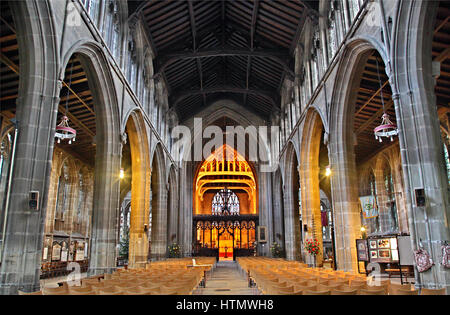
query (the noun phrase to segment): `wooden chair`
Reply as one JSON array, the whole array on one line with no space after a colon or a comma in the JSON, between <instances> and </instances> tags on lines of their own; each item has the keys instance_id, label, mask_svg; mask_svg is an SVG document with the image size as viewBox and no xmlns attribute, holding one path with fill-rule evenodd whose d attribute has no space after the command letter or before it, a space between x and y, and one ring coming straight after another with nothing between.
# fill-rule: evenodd
<instances>
[{"instance_id":1,"label":"wooden chair","mask_svg":"<svg viewBox=\"0 0 450 315\"><path fill-rule=\"evenodd\" d=\"M346 291L334 289L331 290L331 295L356 295L358 294L358 290L354 289L356 290L350 290Z\"/></svg>"},{"instance_id":2,"label":"wooden chair","mask_svg":"<svg viewBox=\"0 0 450 315\"><path fill-rule=\"evenodd\" d=\"M99 283L99 279L97 278L84 278L86 279L81 279L81 286L84 287L85 287L91 284L97 284Z\"/></svg>"},{"instance_id":3,"label":"wooden chair","mask_svg":"<svg viewBox=\"0 0 450 315\"><path fill-rule=\"evenodd\" d=\"M419 290L411 290L397 289L396 295L417 295L419 294Z\"/></svg>"},{"instance_id":4,"label":"wooden chair","mask_svg":"<svg viewBox=\"0 0 450 315\"><path fill-rule=\"evenodd\" d=\"M350 285L351 290L355 290L354 289L358 290L363 289L367 289L367 285L364 283L354 283Z\"/></svg>"},{"instance_id":5,"label":"wooden chair","mask_svg":"<svg viewBox=\"0 0 450 315\"><path fill-rule=\"evenodd\" d=\"M421 295L446 295L446 290L445 288L437 289L432 289L422 288L420 294Z\"/></svg>"},{"instance_id":6,"label":"wooden chair","mask_svg":"<svg viewBox=\"0 0 450 315\"><path fill-rule=\"evenodd\" d=\"M411 288L412 290L411 284L401 284L391 283L389 287L389 294L392 295L398 295L397 290L411 291Z\"/></svg>"},{"instance_id":7,"label":"wooden chair","mask_svg":"<svg viewBox=\"0 0 450 315\"><path fill-rule=\"evenodd\" d=\"M43 291L43 295L66 295L69 293L67 288L65 287L49 288L45 288L45 287L41 290Z\"/></svg>"},{"instance_id":8,"label":"wooden chair","mask_svg":"<svg viewBox=\"0 0 450 315\"><path fill-rule=\"evenodd\" d=\"M23 292L25 291L18 290L18 295L43 295L43 294L42 290L33 292Z\"/></svg>"},{"instance_id":9,"label":"wooden chair","mask_svg":"<svg viewBox=\"0 0 450 315\"><path fill-rule=\"evenodd\" d=\"M367 281L366 280L362 280L353 278L353 279L350 280L349 283L350 286L355 285L365 285L365 286L367 285Z\"/></svg>"},{"instance_id":10,"label":"wooden chair","mask_svg":"<svg viewBox=\"0 0 450 315\"><path fill-rule=\"evenodd\" d=\"M68 294L71 295L94 295L97 293L90 287L69 287Z\"/></svg>"},{"instance_id":11,"label":"wooden chair","mask_svg":"<svg viewBox=\"0 0 450 315\"><path fill-rule=\"evenodd\" d=\"M337 283L333 283L326 286L331 290L340 290L342 286L342 284Z\"/></svg>"},{"instance_id":12,"label":"wooden chair","mask_svg":"<svg viewBox=\"0 0 450 315\"><path fill-rule=\"evenodd\" d=\"M359 291L359 295L386 295L385 290L386 289L370 290L364 289L360 289Z\"/></svg>"},{"instance_id":13,"label":"wooden chair","mask_svg":"<svg viewBox=\"0 0 450 315\"><path fill-rule=\"evenodd\" d=\"M97 295L123 295L125 294L121 291L119 291L113 287L114 288L104 288L97 291Z\"/></svg>"},{"instance_id":14,"label":"wooden chair","mask_svg":"<svg viewBox=\"0 0 450 315\"><path fill-rule=\"evenodd\" d=\"M303 295L330 295L331 292L329 290L327 291L315 291L305 290L304 292L303 290Z\"/></svg>"}]
</instances>

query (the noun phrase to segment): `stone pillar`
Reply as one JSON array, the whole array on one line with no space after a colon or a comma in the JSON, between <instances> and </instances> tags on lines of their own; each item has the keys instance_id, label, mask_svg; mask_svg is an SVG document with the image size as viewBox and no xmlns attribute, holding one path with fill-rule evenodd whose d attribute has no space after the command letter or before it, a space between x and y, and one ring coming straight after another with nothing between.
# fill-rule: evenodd
<instances>
[{"instance_id":1,"label":"stone pillar","mask_svg":"<svg viewBox=\"0 0 450 315\"><path fill-rule=\"evenodd\" d=\"M271 177L271 173L259 171L257 176L258 180L259 192L259 226L266 226L267 230L266 238L267 242L263 244L258 244L258 252L260 256L270 256L270 245L274 242L273 235L273 231L272 204Z\"/></svg>"},{"instance_id":2,"label":"stone pillar","mask_svg":"<svg viewBox=\"0 0 450 315\"><path fill-rule=\"evenodd\" d=\"M158 160L157 163L153 162L154 168L152 168L152 225L151 246L151 260L159 260L167 257L167 186L165 185L163 173L164 161ZM158 159L158 151L153 159Z\"/></svg>"},{"instance_id":3,"label":"stone pillar","mask_svg":"<svg viewBox=\"0 0 450 315\"><path fill-rule=\"evenodd\" d=\"M119 203L120 191L120 181L117 176L120 172L121 156L121 151L119 139L107 146L103 141L97 141L97 148L94 175L94 190L92 220L90 263L88 274L92 275L105 273L109 273L116 269L116 244L118 240L118 221L120 217L120 207Z\"/></svg>"},{"instance_id":4,"label":"stone pillar","mask_svg":"<svg viewBox=\"0 0 450 315\"><path fill-rule=\"evenodd\" d=\"M299 212L298 201L294 196L298 195L298 193L294 193L294 189L298 189L296 185L294 185L293 179L293 175L289 171L286 173L286 177L284 193L284 205L285 239L286 259L291 260L301 260L301 232L299 222ZM293 172L297 172L299 171L292 166L294 165L288 165L287 168ZM296 158L294 153L293 159L297 159Z\"/></svg>"},{"instance_id":5,"label":"stone pillar","mask_svg":"<svg viewBox=\"0 0 450 315\"><path fill-rule=\"evenodd\" d=\"M195 168L192 161L185 161L180 171L179 193L180 195L179 209L180 207L179 227L178 234L179 234L183 252L183 256L188 257L192 255L193 233L193 173Z\"/></svg>"},{"instance_id":6,"label":"stone pillar","mask_svg":"<svg viewBox=\"0 0 450 315\"><path fill-rule=\"evenodd\" d=\"M450 284L450 272L440 264L441 256L441 242L450 239L450 210L449 189L443 151L443 147L437 110L436 111L435 79L440 73L434 69L432 50L432 35L439 2L406 1L400 4L396 23L393 30L394 46L391 57L392 63L392 72L388 73L393 91L393 97L398 125L400 147L403 169L404 185L409 225L413 251L421 245L429 252L435 264L430 270L419 274L416 269L416 286L428 288L446 287L448 295ZM416 203L416 189L423 189L425 196L425 206Z\"/></svg>"},{"instance_id":7,"label":"stone pillar","mask_svg":"<svg viewBox=\"0 0 450 315\"><path fill-rule=\"evenodd\" d=\"M302 166L300 169L301 194L302 208L302 222L308 226L308 230L305 234L304 242L308 239L315 239L319 242L320 252L316 257L316 263L319 267L323 262L323 248L322 225L321 220L320 197L319 177L318 156L315 163L313 157L309 157L308 161L302 161ZM309 257L309 262L313 263L313 257Z\"/></svg>"},{"instance_id":8,"label":"stone pillar","mask_svg":"<svg viewBox=\"0 0 450 315\"><path fill-rule=\"evenodd\" d=\"M272 235L274 242L277 242L285 250L284 231L284 226L283 222L284 218L283 202L283 198L282 183L281 174L277 171L272 182L272 192L273 208L272 206L273 212L272 216L273 224L273 231Z\"/></svg>"},{"instance_id":9,"label":"stone pillar","mask_svg":"<svg viewBox=\"0 0 450 315\"><path fill-rule=\"evenodd\" d=\"M149 163L147 142L147 137L145 137L145 127L139 124L139 121L130 120L127 124L127 130L129 137L131 152L131 167L132 171L131 182L131 203L130 226L129 251L129 267L144 267L148 257L148 233L150 226L148 221L149 215L148 211L150 202L149 200L150 190L150 171L148 165Z\"/></svg>"},{"instance_id":10,"label":"stone pillar","mask_svg":"<svg viewBox=\"0 0 450 315\"><path fill-rule=\"evenodd\" d=\"M18 134L8 212L0 273L0 294L17 294L18 289L29 292L40 289L39 277L47 201L46 197L49 186L57 111L61 82L57 82L57 69L54 45L55 39L51 31L52 27L49 16L45 18L40 15L48 13L48 3L37 1L10 1L10 7L15 20L21 22L16 25L20 64L19 68L21 81L17 103L16 119L18 123ZM33 190L40 192L39 197L38 210L30 210L28 206L29 192Z\"/></svg>"},{"instance_id":11,"label":"stone pillar","mask_svg":"<svg viewBox=\"0 0 450 315\"><path fill-rule=\"evenodd\" d=\"M341 152L337 149L344 146L338 146L337 140L329 144L329 158L332 171L331 180L331 185L335 233L335 249L337 269L356 272L357 270L356 244L355 240L360 237L360 225L361 227L358 194L357 173L355 164L354 153Z\"/></svg>"}]
</instances>

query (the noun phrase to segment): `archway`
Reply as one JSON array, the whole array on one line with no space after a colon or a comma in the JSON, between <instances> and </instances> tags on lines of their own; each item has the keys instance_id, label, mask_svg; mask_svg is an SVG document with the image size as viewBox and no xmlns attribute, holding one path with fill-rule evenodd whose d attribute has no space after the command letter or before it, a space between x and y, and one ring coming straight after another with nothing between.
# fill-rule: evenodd
<instances>
[{"instance_id":1,"label":"archway","mask_svg":"<svg viewBox=\"0 0 450 315\"><path fill-rule=\"evenodd\" d=\"M175 166L171 165L169 172L169 176L167 184L168 190L168 214L167 221L168 237L167 241L169 245L174 243L178 243L178 231L179 221L178 196L177 181L177 177L175 169Z\"/></svg>"},{"instance_id":2,"label":"archway","mask_svg":"<svg viewBox=\"0 0 450 315\"><path fill-rule=\"evenodd\" d=\"M285 216L284 211L284 194L282 174L280 169L277 170L274 175L273 180L273 216L272 214L273 222L273 238L274 242L280 245L283 254L285 257L285 247L286 249L285 240L285 231L284 220Z\"/></svg>"},{"instance_id":3,"label":"archway","mask_svg":"<svg viewBox=\"0 0 450 315\"><path fill-rule=\"evenodd\" d=\"M382 154L389 152L390 156L399 151L399 143L395 134L390 138L375 138L374 130L381 122L383 114L387 114L392 122L396 124L396 116L390 83L385 68L384 59L372 45L364 41L356 40L347 47L342 60L336 80L331 110L332 116L330 122L330 143L329 147L332 173L331 178L333 209L335 213L336 256L337 268L356 271L358 269L356 256L355 239L360 238L362 233L362 226L361 217L366 214L362 211L361 203L366 203L368 196L359 196L359 189L358 178L362 172ZM378 212L386 213L392 210L387 207L381 207L373 211L372 219L378 216ZM393 191L392 196L400 195L400 191ZM398 229L394 228L390 231L398 234ZM398 227L398 223L394 222L393 225Z\"/></svg>"},{"instance_id":4,"label":"archway","mask_svg":"<svg viewBox=\"0 0 450 315\"><path fill-rule=\"evenodd\" d=\"M303 130L301 152L301 163L300 174L302 209L302 215L303 223L310 227L304 234L305 240L310 238L318 240L320 251L315 257L317 265L322 266L325 253L328 259L334 260L334 236L332 214L330 200L331 191L330 182L331 169L329 165L328 153L328 149L325 143L325 129L320 115L315 109L311 109L307 114Z\"/></svg>"},{"instance_id":5,"label":"archway","mask_svg":"<svg viewBox=\"0 0 450 315\"><path fill-rule=\"evenodd\" d=\"M286 258L289 260L302 260L302 243L303 237L302 232L306 232L313 227L303 225L303 206L301 200L301 190L299 174L299 166L297 154L294 145L290 142L286 151L285 172L285 189L283 194L284 198L284 214L285 238Z\"/></svg>"},{"instance_id":6,"label":"archway","mask_svg":"<svg viewBox=\"0 0 450 315\"><path fill-rule=\"evenodd\" d=\"M150 162L148 145L148 141L145 124L142 117L139 112L133 111L130 116L126 124L126 133L129 144L129 164L125 163L121 166L128 171L127 176L131 182L131 199L130 225L129 236L129 255L128 259L130 268L141 267L147 262L149 246L148 245L148 233L150 225L149 221L150 195Z\"/></svg>"},{"instance_id":7,"label":"archway","mask_svg":"<svg viewBox=\"0 0 450 315\"><path fill-rule=\"evenodd\" d=\"M248 161L236 150L229 145L225 144L217 149L199 165L194 181L194 210L193 214L194 254L201 255L216 256L220 260L232 260L240 256L252 255L255 249L256 231L259 221L258 212L258 203L257 180L253 169Z\"/></svg>"},{"instance_id":8,"label":"archway","mask_svg":"<svg viewBox=\"0 0 450 315\"><path fill-rule=\"evenodd\" d=\"M445 71L448 67L448 10L446 1L430 1L420 4L416 1L398 3L398 15L393 26L392 47L390 59L392 63L392 80L395 84L395 100L400 132L399 137L401 152L405 201L409 217L409 229L412 248L416 249L421 245L428 251L435 262L441 258L440 241L449 238L449 221L450 215L448 181L442 137L439 122L439 114L436 109L443 111L443 104L448 97L445 92ZM430 272L422 273L415 272L415 287L435 288L449 285L449 275L445 268L436 265ZM444 58L439 62L436 57ZM420 194L426 198L417 198ZM412 51L417 52L405 54ZM429 222L433 222L432 227Z\"/></svg>"},{"instance_id":9,"label":"archway","mask_svg":"<svg viewBox=\"0 0 450 315\"><path fill-rule=\"evenodd\" d=\"M151 170L151 211L149 215L150 229L150 259L155 260L166 258L167 254L167 188L165 178L165 172L164 153L161 144L157 143L153 156Z\"/></svg>"}]
</instances>

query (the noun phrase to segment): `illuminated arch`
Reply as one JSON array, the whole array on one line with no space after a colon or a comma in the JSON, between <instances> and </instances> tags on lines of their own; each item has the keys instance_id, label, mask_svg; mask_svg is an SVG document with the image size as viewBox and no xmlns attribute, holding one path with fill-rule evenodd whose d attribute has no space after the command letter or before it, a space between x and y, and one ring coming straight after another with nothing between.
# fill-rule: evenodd
<instances>
[{"instance_id":1,"label":"illuminated arch","mask_svg":"<svg viewBox=\"0 0 450 315\"><path fill-rule=\"evenodd\" d=\"M200 202L204 200L203 197L206 191L219 191L227 188L231 190L240 190L244 191L248 194L251 205L251 213L256 214L256 207L257 203L256 192L256 181L255 176L251 167L244 157L229 145L225 144L209 156L201 165L195 181L195 213L198 213L197 208Z\"/></svg>"}]
</instances>

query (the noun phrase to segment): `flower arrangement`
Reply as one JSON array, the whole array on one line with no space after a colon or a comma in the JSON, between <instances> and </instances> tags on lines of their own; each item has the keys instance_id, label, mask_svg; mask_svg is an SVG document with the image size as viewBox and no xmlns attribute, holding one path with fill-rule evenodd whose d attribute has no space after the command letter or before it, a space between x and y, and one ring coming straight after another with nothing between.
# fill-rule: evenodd
<instances>
[{"instance_id":1,"label":"flower arrangement","mask_svg":"<svg viewBox=\"0 0 450 315\"><path fill-rule=\"evenodd\" d=\"M314 240L306 240L304 246L306 251L310 254L315 256L319 254L320 248L319 243L317 239L312 239Z\"/></svg>"},{"instance_id":2,"label":"flower arrangement","mask_svg":"<svg viewBox=\"0 0 450 315\"><path fill-rule=\"evenodd\" d=\"M271 250L272 256L276 258L280 258L284 257L284 251L280 245L278 243L274 242L271 246L270 248Z\"/></svg>"},{"instance_id":3,"label":"flower arrangement","mask_svg":"<svg viewBox=\"0 0 450 315\"><path fill-rule=\"evenodd\" d=\"M174 243L168 246L169 253L169 257L172 258L177 258L181 257L181 246L176 243Z\"/></svg>"}]
</instances>

